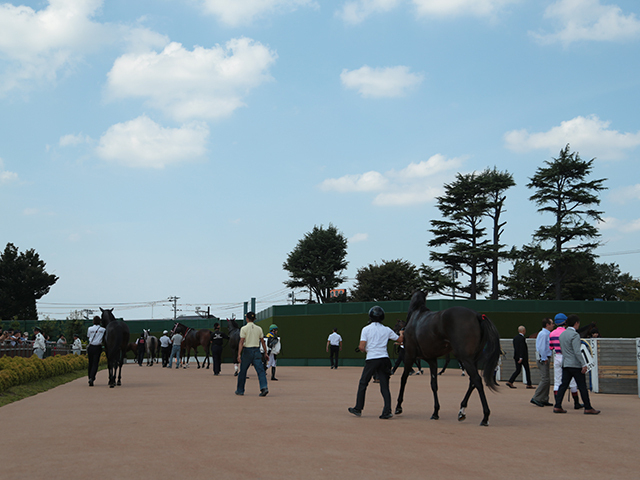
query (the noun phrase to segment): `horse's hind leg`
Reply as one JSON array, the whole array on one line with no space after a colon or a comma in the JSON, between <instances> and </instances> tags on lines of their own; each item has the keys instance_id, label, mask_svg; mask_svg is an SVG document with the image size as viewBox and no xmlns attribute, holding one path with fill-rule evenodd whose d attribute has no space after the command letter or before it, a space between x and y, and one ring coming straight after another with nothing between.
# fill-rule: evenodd
<instances>
[{"instance_id":1,"label":"horse's hind leg","mask_svg":"<svg viewBox=\"0 0 640 480\"><path fill-rule=\"evenodd\" d=\"M463 362L465 369L469 375L470 385L468 395L473 389L471 385L478 391L483 409L483 418L480 424L482 426L489 426L488 422L490 414L490 411L486 397L482 381L477 368L477 364L472 361L468 360Z\"/></svg>"},{"instance_id":2,"label":"horse's hind leg","mask_svg":"<svg viewBox=\"0 0 640 480\"><path fill-rule=\"evenodd\" d=\"M116 385L121 386L121 374L122 368L124 361L124 354L121 350L119 356L119 358L118 363L117 361L116 367L118 370L118 376L117 380ZM114 371L114 378L115 376L115 369Z\"/></svg>"},{"instance_id":3,"label":"horse's hind leg","mask_svg":"<svg viewBox=\"0 0 640 480\"><path fill-rule=\"evenodd\" d=\"M473 391L475 387L470 378L469 381L469 386L464 398L463 397L458 415L458 421L462 421L466 419L466 414L465 410L467 407L469 398Z\"/></svg>"},{"instance_id":4,"label":"horse's hind leg","mask_svg":"<svg viewBox=\"0 0 640 480\"><path fill-rule=\"evenodd\" d=\"M431 388L433 393L434 401L434 410L431 419L439 420L439 412L440 406L437 393L438 389L437 380L438 376L437 367L437 359L429 360L428 362L430 370L431 380Z\"/></svg>"}]
</instances>

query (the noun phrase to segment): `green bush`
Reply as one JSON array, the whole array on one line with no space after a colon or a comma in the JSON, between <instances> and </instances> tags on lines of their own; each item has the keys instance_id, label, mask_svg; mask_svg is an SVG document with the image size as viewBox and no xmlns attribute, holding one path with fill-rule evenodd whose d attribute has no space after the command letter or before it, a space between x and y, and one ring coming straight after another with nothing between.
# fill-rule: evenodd
<instances>
[{"instance_id":1,"label":"green bush","mask_svg":"<svg viewBox=\"0 0 640 480\"><path fill-rule=\"evenodd\" d=\"M88 368L88 357L85 355L58 355L41 359L34 355L30 358L16 357L0 357L0 393L14 386L28 383L46 378L50 378L75 371ZM106 363L106 356L103 352L100 359L100 364Z\"/></svg>"}]
</instances>

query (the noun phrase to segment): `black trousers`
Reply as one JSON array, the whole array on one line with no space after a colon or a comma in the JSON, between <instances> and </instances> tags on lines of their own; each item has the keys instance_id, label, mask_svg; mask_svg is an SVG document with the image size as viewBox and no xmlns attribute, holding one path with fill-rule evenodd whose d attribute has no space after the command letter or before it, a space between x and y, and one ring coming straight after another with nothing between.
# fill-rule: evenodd
<instances>
[{"instance_id":1,"label":"black trousers","mask_svg":"<svg viewBox=\"0 0 640 480\"><path fill-rule=\"evenodd\" d=\"M391 362L388 357L384 357L366 361L359 383L355 408L363 411L365 402L366 390L369 383L375 373L380 382L380 391L384 401L383 414L391 413L391 399L389 387L389 382L391 371Z\"/></svg>"},{"instance_id":2,"label":"black trousers","mask_svg":"<svg viewBox=\"0 0 640 480\"><path fill-rule=\"evenodd\" d=\"M137 351L137 361L139 365L142 365L144 359L145 351L145 347L143 346L138 346Z\"/></svg>"},{"instance_id":3,"label":"black trousers","mask_svg":"<svg viewBox=\"0 0 640 480\"><path fill-rule=\"evenodd\" d=\"M340 348L339 346L330 345L330 358L331 366L337 368L338 368L338 364Z\"/></svg>"},{"instance_id":4,"label":"black trousers","mask_svg":"<svg viewBox=\"0 0 640 480\"><path fill-rule=\"evenodd\" d=\"M556 403L555 408L561 408L563 396L568 388L572 378L576 380L577 387L579 391L586 410L592 409L589 396L588 389L586 382L586 375L582 373L581 368L567 367L563 367L562 372L562 382L558 390L556 397Z\"/></svg>"},{"instance_id":5,"label":"black trousers","mask_svg":"<svg viewBox=\"0 0 640 480\"><path fill-rule=\"evenodd\" d=\"M525 371L527 379L527 385L531 386L532 384L528 360L523 359L522 363L515 362L516 368L509 380L508 383L513 383L518 376L521 372L523 367Z\"/></svg>"},{"instance_id":6,"label":"black trousers","mask_svg":"<svg viewBox=\"0 0 640 480\"><path fill-rule=\"evenodd\" d=\"M95 381L96 376L98 369L100 358L102 351L102 345L91 345L91 344L87 347L88 367L88 380Z\"/></svg>"},{"instance_id":7,"label":"black trousers","mask_svg":"<svg viewBox=\"0 0 640 480\"><path fill-rule=\"evenodd\" d=\"M212 345L211 350L212 348L213 368L213 374L219 374L221 370L222 354L223 346L219 345Z\"/></svg>"},{"instance_id":8,"label":"black trousers","mask_svg":"<svg viewBox=\"0 0 640 480\"><path fill-rule=\"evenodd\" d=\"M169 358L171 351L171 345L169 345L169 346L161 348L162 352L162 365L164 366L168 365Z\"/></svg>"}]
</instances>

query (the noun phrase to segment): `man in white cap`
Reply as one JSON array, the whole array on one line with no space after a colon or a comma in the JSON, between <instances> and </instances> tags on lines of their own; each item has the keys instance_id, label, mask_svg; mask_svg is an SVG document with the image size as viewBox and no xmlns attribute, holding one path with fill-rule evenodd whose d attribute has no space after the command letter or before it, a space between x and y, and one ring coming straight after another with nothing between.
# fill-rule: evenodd
<instances>
[{"instance_id":1,"label":"man in white cap","mask_svg":"<svg viewBox=\"0 0 640 480\"><path fill-rule=\"evenodd\" d=\"M168 331L164 330L162 335L159 340L161 346L162 362L162 366L163 368L167 366L169 361L169 357L171 352L171 340L168 336Z\"/></svg>"},{"instance_id":2,"label":"man in white cap","mask_svg":"<svg viewBox=\"0 0 640 480\"><path fill-rule=\"evenodd\" d=\"M45 339L39 326L34 328L35 335L35 339L33 345L34 354L37 355L38 358L43 359L46 347Z\"/></svg>"}]
</instances>

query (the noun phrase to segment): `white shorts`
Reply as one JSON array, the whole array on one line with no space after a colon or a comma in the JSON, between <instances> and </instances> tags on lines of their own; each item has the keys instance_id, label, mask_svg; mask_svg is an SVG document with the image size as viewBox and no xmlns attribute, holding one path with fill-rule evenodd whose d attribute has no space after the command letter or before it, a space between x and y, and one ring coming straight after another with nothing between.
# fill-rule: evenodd
<instances>
[{"instance_id":1,"label":"white shorts","mask_svg":"<svg viewBox=\"0 0 640 480\"><path fill-rule=\"evenodd\" d=\"M562 364L563 354L554 354L554 391L558 391L562 381ZM569 385L570 389L573 393L577 392L577 385L575 379L572 379Z\"/></svg>"}]
</instances>

